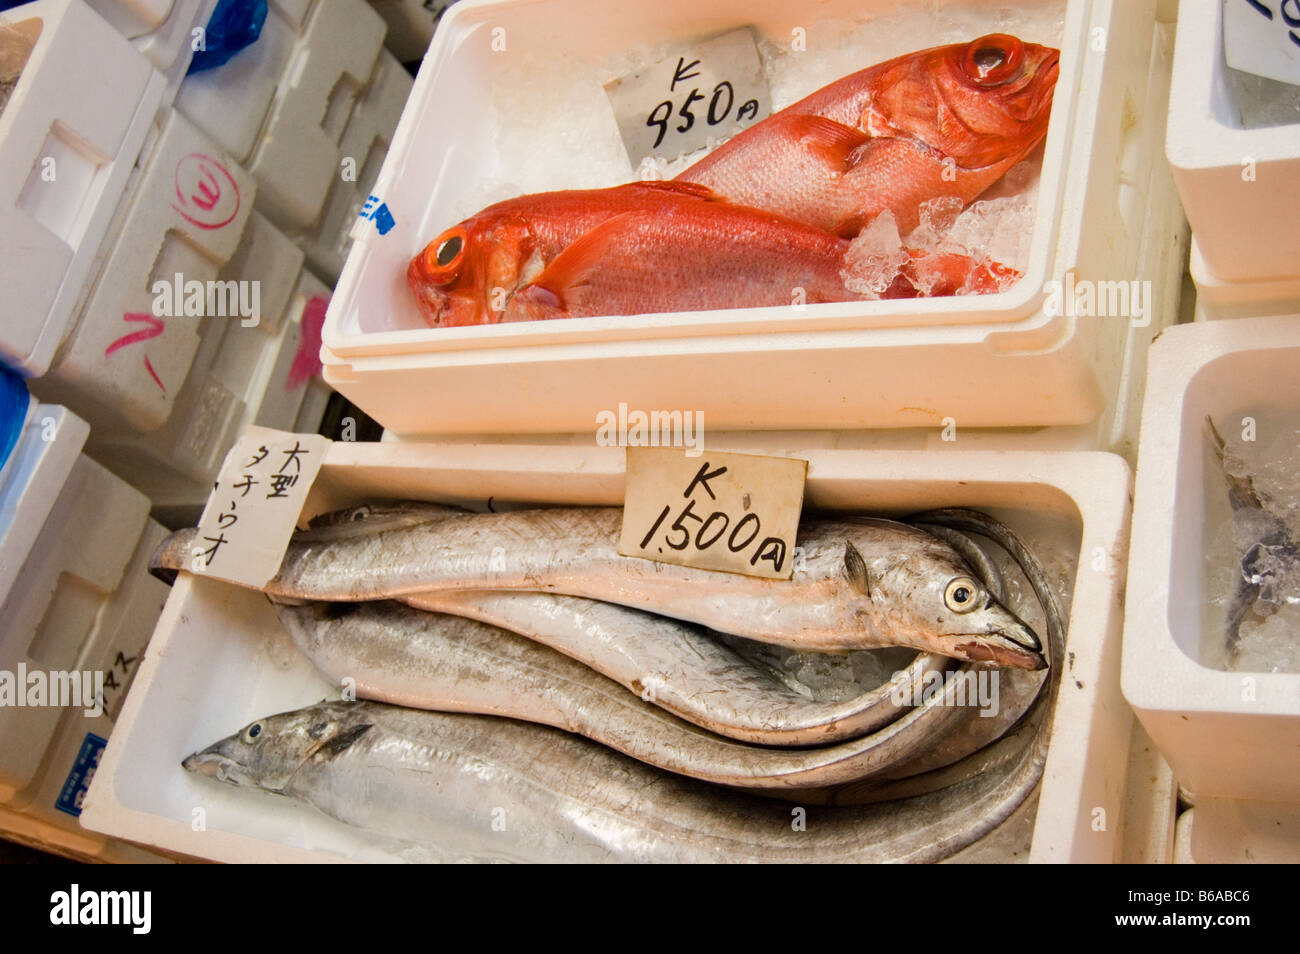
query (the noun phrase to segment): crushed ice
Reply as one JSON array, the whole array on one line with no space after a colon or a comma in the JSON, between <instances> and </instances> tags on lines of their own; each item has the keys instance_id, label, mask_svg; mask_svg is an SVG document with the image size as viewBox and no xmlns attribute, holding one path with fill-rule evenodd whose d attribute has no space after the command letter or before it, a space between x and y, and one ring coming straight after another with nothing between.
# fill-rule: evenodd
<instances>
[{"instance_id":1,"label":"crushed ice","mask_svg":"<svg viewBox=\"0 0 1300 954\"><path fill-rule=\"evenodd\" d=\"M1207 664L1232 671L1274 673L1300 673L1300 443L1292 426L1275 426L1261 419L1256 424L1257 441L1244 441L1229 433L1222 468L1225 478L1251 484L1263 507L1243 506L1231 511L1230 525L1218 533L1207 527L1206 565L1208 598L1216 612L1210 615L1210 625L1218 625L1245 601L1250 601L1239 627L1235 650L1227 645L1229 635L1212 633L1202 657Z\"/></svg>"}]
</instances>

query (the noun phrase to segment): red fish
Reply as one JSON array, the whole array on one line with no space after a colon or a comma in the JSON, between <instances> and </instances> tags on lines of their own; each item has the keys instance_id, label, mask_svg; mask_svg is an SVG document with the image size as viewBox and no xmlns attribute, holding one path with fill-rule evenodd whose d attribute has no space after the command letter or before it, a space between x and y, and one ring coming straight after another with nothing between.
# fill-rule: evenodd
<instances>
[{"instance_id":1,"label":"red fish","mask_svg":"<svg viewBox=\"0 0 1300 954\"><path fill-rule=\"evenodd\" d=\"M1059 64L1059 51L995 33L967 43L933 48L899 57L843 78L737 135L678 176L677 181L700 183L733 202L767 210L850 238L880 211L891 210L904 236L917 225L919 204L939 196L955 196L968 204L1035 148L1045 136Z\"/></svg>"},{"instance_id":2,"label":"red fish","mask_svg":"<svg viewBox=\"0 0 1300 954\"><path fill-rule=\"evenodd\" d=\"M504 317L506 321L774 306L787 306L858 299L846 289L841 274L849 242L829 233L763 212L724 202L702 202L626 212L607 220L578 239L510 300Z\"/></svg>"},{"instance_id":3,"label":"red fish","mask_svg":"<svg viewBox=\"0 0 1300 954\"><path fill-rule=\"evenodd\" d=\"M504 321L507 304L514 293L551 263L563 251L591 229L614 216L640 210L664 210L681 205L702 206L720 202L708 188L688 183L639 182L606 189L561 191L528 195L495 204L437 236L408 266L407 279L427 323L434 327L470 325Z\"/></svg>"},{"instance_id":4,"label":"red fish","mask_svg":"<svg viewBox=\"0 0 1300 954\"><path fill-rule=\"evenodd\" d=\"M881 297L889 299L999 293L1008 289L1023 277L1019 271L996 262L981 262L960 253L944 252L925 252L912 249L908 251L910 259L901 266L898 276Z\"/></svg>"}]
</instances>

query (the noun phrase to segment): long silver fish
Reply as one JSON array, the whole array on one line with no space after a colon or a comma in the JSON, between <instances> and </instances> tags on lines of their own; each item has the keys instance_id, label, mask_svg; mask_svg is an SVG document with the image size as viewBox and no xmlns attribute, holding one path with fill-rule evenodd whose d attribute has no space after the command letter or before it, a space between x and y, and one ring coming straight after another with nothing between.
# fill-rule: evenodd
<instances>
[{"instance_id":1,"label":"long silver fish","mask_svg":"<svg viewBox=\"0 0 1300 954\"><path fill-rule=\"evenodd\" d=\"M526 861L735 862L915 862L940 860L977 840L1007 818L1033 790L1041 774L1047 741L1042 730L1016 759L932 793L864 808L837 808L790 804L732 792L648 767L579 736L536 725L482 716L429 712L369 702L329 702L259 720L184 760L185 769L239 786L259 788L300 800L343 822L381 835L478 857Z\"/></svg>"},{"instance_id":2,"label":"long silver fish","mask_svg":"<svg viewBox=\"0 0 1300 954\"><path fill-rule=\"evenodd\" d=\"M964 715L950 692L935 696L874 733L835 745L798 749L759 747L722 738L679 719L573 659L514 633L465 618L424 612L390 600L364 603L275 607L298 649L331 681L354 680L357 697L416 708L501 716L547 725L585 736L643 762L682 775L731 786L761 788L836 785L862 779L904 762L936 744ZM757 710L781 708L781 700L757 696L748 700Z\"/></svg>"},{"instance_id":3,"label":"long silver fish","mask_svg":"<svg viewBox=\"0 0 1300 954\"><path fill-rule=\"evenodd\" d=\"M799 649L831 651L903 645L964 660L1027 669L1044 668L1040 642L1032 630L990 595L952 546L920 530L888 520L808 517L801 524L796 543L802 554L791 580L779 581L683 567L618 554L622 513L620 508L562 508L493 513L439 514L417 525L368 532L365 518L336 522L327 541L311 530L294 536L277 576L264 589L273 596L313 600L361 600L410 597L425 591L502 589L552 592L612 602L693 622L724 632ZM187 570L193 558L194 531L183 531L166 540L154 557L154 568Z\"/></svg>"},{"instance_id":4,"label":"long silver fish","mask_svg":"<svg viewBox=\"0 0 1300 954\"><path fill-rule=\"evenodd\" d=\"M896 701L896 680L919 685L928 671L943 671L952 664L946 657L921 653L897 667L897 675L844 698L820 700L813 691L756 658L757 642L741 649L739 638L713 633L703 627L600 601L542 593L499 591L443 591L407 598L422 609L471 618L530 638L579 661L642 697L690 722L729 738L765 745L795 746L830 743L860 736L900 717L909 707ZM895 657L909 652L877 650Z\"/></svg>"}]
</instances>

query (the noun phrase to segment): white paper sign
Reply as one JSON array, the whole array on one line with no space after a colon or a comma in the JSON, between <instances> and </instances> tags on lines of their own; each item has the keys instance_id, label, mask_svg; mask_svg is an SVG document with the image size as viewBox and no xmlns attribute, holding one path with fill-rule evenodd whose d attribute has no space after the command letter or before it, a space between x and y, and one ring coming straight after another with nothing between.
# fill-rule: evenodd
<instances>
[{"instance_id":1,"label":"white paper sign","mask_svg":"<svg viewBox=\"0 0 1300 954\"><path fill-rule=\"evenodd\" d=\"M1300 85L1300 0L1223 0L1225 59L1231 68L1285 83Z\"/></svg>"},{"instance_id":2,"label":"white paper sign","mask_svg":"<svg viewBox=\"0 0 1300 954\"><path fill-rule=\"evenodd\" d=\"M265 585L279 569L307 495L317 475L325 452L332 442L322 435L290 433L251 425L225 458L217 481L200 520L190 564L193 572L259 588Z\"/></svg>"},{"instance_id":3,"label":"white paper sign","mask_svg":"<svg viewBox=\"0 0 1300 954\"><path fill-rule=\"evenodd\" d=\"M805 460L732 453L710 452L689 458L681 448L628 447L625 502L619 553L669 563L775 579L792 578L795 542L800 518L807 465Z\"/></svg>"},{"instance_id":4,"label":"white paper sign","mask_svg":"<svg viewBox=\"0 0 1300 954\"><path fill-rule=\"evenodd\" d=\"M772 102L751 28L745 27L716 37L649 66L636 73L609 82L606 87L631 164L636 168L647 156L657 156L669 161L706 146L708 140L729 137L769 115Z\"/></svg>"}]
</instances>

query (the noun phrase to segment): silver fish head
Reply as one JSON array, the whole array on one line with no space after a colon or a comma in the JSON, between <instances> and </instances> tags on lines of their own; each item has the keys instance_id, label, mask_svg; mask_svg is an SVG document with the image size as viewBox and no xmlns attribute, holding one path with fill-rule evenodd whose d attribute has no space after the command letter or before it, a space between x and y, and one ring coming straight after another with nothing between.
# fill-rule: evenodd
<instances>
[{"instance_id":1,"label":"silver fish head","mask_svg":"<svg viewBox=\"0 0 1300 954\"><path fill-rule=\"evenodd\" d=\"M184 759L181 766L186 770L237 786L258 788L282 794L293 777L308 761L333 758L348 748L373 727L364 717L364 703L324 702L315 706L270 716L254 721L239 731Z\"/></svg>"},{"instance_id":2,"label":"silver fish head","mask_svg":"<svg viewBox=\"0 0 1300 954\"><path fill-rule=\"evenodd\" d=\"M908 549L905 554L872 572L850 543L845 559L847 576L869 600L873 613L900 644L971 662L991 662L999 666L1032 670L1048 668L1039 638L1028 625L1000 603L988 591L960 556L945 545L933 540Z\"/></svg>"}]
</instances>

